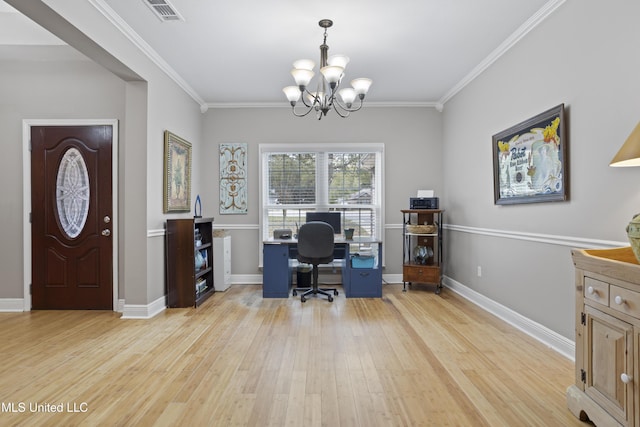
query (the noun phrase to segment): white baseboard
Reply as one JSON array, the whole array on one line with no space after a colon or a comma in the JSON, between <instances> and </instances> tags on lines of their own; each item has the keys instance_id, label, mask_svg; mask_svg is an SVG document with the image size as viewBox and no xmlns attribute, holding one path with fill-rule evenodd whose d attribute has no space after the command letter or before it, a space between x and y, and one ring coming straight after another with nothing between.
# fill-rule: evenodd
<instances>
[{"instance_id":1,"label":"white baseboard","mask_svg":"<svg viewBox=\"0 0 640 427\"><path fill-rule=\"evenodd\" d=\"M532 320L527 318L512 310L492 300L454 280L445 276L443 281L443 285L483 309L551 348L567 358L571 360L575 360L575 342L559 334Z\"/></svg>"},{"instance_id":2,"label":"white baseboard","mask_svg":"<svg viewBox=\"0 0 640 427\"><path fill-rule=\"evenodd\" d=\"M146 305L124 304L121 319L149 319L160 313L166 309L166 297L164 296Z\"/></svg>"},{"instance_id":3,"label":"white baseboard","mask_svg":"<svg viewBox=\"0 0 640 427\"><path fill-rule=\"evenodd\" d=\"M547 328L488 298L474 291L460 283L452 279L445 276L443 280L443 285L469 301L544 344L571 360L575 360L575 342L568 339ZM384 283L388 284L403 283L403 279L402 274L389 274L383 276Z\"/></svg>"},{"instance_id":4,"label":"white baseboard","mask_svg":"<svg viewBox=\"0 0 640 427\"><path fill-rule=\"evenodd\" d=\"M24 305L24 298L13 298L15 299L7 298L0 298L0 312L22 312L26 311ZM118 305L115 311L118 312L124 312L124 300L118 300Z\"/></svg>"},{"instance_id":5,"label":"white baseboard","mask_svg":"<svg viewBox=\"0 0 640 427\"><path fill-rule=\"evenodd\" d=\"M403 282L403 276L400 272L400 274L383 274L382 278L383 282L383 286L385 284L402 284Z\"/></svg>"},{"instance_id":6,"label":"white baseboard","mask_svg":"<svg viewBox=\"0 0 640 427\"><path fill-rule=\"evenodd\" d=\"M249 284L254 285L262 284L263 280L262 274L231 274L231 284Z\"/></svg>"},{"instance_id":7,"label":"white baseboard","mask_svg":"<svg viewBox=\"0 0 640 427\"><path fill-rule=\"evenodd\" d=\"M24 302L24 298L2 298L0 301L0 312L21 312L25 311Z\"/></svg>"}]
</instances>

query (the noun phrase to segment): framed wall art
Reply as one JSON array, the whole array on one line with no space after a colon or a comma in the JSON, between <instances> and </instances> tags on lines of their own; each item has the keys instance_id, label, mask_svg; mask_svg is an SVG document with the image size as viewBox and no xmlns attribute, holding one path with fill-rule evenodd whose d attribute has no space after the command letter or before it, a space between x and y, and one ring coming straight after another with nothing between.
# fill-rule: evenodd
<instances>
[{"instance_id":1,"label":"framed wall art","mask_svg":"<svg viewBox=\"0 0 640 427\"><path fill-rule=\"evenodd\" d=\"M492 136L494 177L494 203L499 205L559 201L567 200L567 140L565 130L564 103L548 110Z\"/></svg>"},{"instance_id":2,"label":"framed wall art","mask_svg":"<svg viewBox=\"0 0 640 427\"><path fill-rule=\"evenodd\" d=\"M220 171L220 214L247 214L247 143L221 143L219 147Z\"/></svg>"},{"instance_id":3,"label":"framed wall art","mask_svg":"<svg viewBox=\"0 0 640 427\"><path fill-rule=\"evenodd\" d=\"M192 160L191 155L192 147L190 143L169 131L165 131L164 136L165 149L164 164L164 200L163 207L164 213L173 212L181 212L190 211L191 207L191 174Z\"/></svg>"}]
</instances>

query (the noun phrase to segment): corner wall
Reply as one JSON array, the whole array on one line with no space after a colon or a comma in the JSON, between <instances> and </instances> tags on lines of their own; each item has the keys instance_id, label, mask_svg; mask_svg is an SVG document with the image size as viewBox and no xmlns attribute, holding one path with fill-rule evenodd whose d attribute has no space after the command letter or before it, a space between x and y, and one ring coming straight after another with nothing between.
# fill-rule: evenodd
<instances>
[{"instance_id":1,"label":"corner wall","mask_svg":"<svg viewBox=\"0 0 640 427\"><path fill-rule=\"evenodd\" d=\"M332 113L318 122L312 115L302 118L294 117L288 108L245 108L211 109L206 114L204 129L206 145L203 153L208 166L202 169L202 185L200 194L203 206L203 216L215 216L214 227L229 229L232 236L232 271L235 277L262 275L258 265L260 235L258 227L259 221L259 198L260 190L258 145L264 143L366 143L385 143L385 178L384 211L385 227L384 256L386 264L385 274L402 274L401 209L409 208L409 198L416 195L418 189L434 189L438 195L442 192L441 143L441 114L432 108L381 108L366 106L345 120ZM248 213L244 215L219 215L219 167L218 144L233 142L248 142Z\"/></svg>"},{"instance_id":2,"label":"corner wall","mask_svg":"<svg viewBox=\"0 0 640 427\"><path fill-rule=\"evenodd\" d=\"M448 209L447 256L446 274L453 280L570 339L574 339L574 275L570 252L572 246L597 246L626 245L625 227L632 215L640 210L640 168L611 168L607 165L640 118L640 30L635 22L640 13L640 3L620 0L605 3L595 0L568 0L481 75L446 104L443 115L443 168L445 203ZM560 103L565 103L568 143L569 201L523 205L495 206L493 199L493 173L491 136ZM482 266L482 277L477 276L477 266Z\"/></svg>"},{"instance_id":3,"label":"corner wall","mask_svg":"<svg viewBox=\"0 0 640 427\"><path fill-rule=\"evenodd\" d=\"M72 4L65 0L54 0L21 2L11 0L7 2L52 33L104 66L88 63L120 86L117 91L111 91L108 86L101 87L99 83L89 87L84 93L100 95L93 98L86 97L73 105L69 99L69 108L58 108L57 99L49 99L45 94L36 106L30 105L27 113L13 108L11 120L19 122L40 107L52 112L52 118L90 118L104 110L111 97L119 96L119 109L109 114L123 121L120 131L126 138L122 139L119 176L119 220L121 235L119 241L119 284L126 314L127 306L134 307L135 317L147 317L154 314L153 310L164 305L164 239L157 237L156 230L162 227L167 216L162 211L164 130L169 129L190 141L194 147L194 168L196 175L200 164L195 156L202 143L202 117L199 104L144 54L134 42L123 34L105 12L97 8L98 2L76 2ZM62 63L58 74L68 82L59 88L72 91L83 83L68 64ZM35 73L25 84L35 84L42 75ZM22 198L11 198L7 201L13 206ZM22 242L14 237L11 241L17 246ZM0 288L0 299L6 292Z\"/></svg>"},{"instance_id":4,"label":"corner wall","mask_svg":"<svg viewBox=\"0 0 640 427\"><path fill-rule=\"evenodd\" d=\"M28 218L23 218L23 183L22 120L27 119L114 119L123 120L125 83L88 60L58 61L16 60L0 62L0 79L3 83L0 87L0 127L3 131L3 166L0 170L0 178L3 183L3 196L0 200L0 211L3 219L0 223L0 233L3 242L0 246L0 270L3 276L0 292L0 299L20 299L24 298L23 259L23 227ZM60 47L61 56L71 48Z\"/></svg>"}]
</instances>

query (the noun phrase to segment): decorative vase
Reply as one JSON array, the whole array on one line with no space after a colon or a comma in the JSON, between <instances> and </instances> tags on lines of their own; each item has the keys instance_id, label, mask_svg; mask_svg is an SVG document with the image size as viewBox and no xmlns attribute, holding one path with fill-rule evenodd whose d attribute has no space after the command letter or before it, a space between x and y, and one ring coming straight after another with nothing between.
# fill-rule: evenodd
<instances>
[{"instance_id":1,"label":"decorative vase","mask_svg":"<svg viewBox=\"0 0 640 427\"><path fill-rule=\"evenodd\" d=\"M420 245L415 247L414 252L414 260L417 264L421 264L423 265L427 264L429 258L431 258L434 254L432 248L427 246L420 246Z\"/></svg>"},{"instance_id":2,"label":"decorative vase","mask_svg":"<svg viewBox=\"0 0 640 427\"><path fill-rule=\"evenodd\" d=\"M640 214L636 214L628 225L626 229L629 241L633 251L633 252L640 263Z\"/></svg>"},{"instance_id":3,"label":"decorative vase","mask_svg":"<svg viewBox=\"0 0 640 427\"><path fill-rule=\"evenodd\" d=\"M205 265L205 258L201 252L199 251L198 250L195 254L195 267L196 271L201 270Z\"/></svg>"},{"instance_id":4,"label":"decorative vase","mask_svg":"<svg viewBox=\"0 0 640 427\"><path fill-rule=\"evenodd\" d=\"M344 231L345 239L348 240L352 240L353 238L355 229L353 228L345 228Z\"/></svg>"}]
</instances>

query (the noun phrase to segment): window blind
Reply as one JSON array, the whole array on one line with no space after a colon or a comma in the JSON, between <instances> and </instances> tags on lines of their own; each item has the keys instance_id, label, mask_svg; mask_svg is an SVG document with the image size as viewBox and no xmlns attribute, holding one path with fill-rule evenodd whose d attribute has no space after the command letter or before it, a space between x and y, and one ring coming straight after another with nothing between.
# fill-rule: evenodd
<instances>
[{"instance_id":1,"label":"window blind","mask_svg":"<svg viewBox=\"0 0 640 427\"><path fill-rule=\"evenodd\" d=\"M310 211L336 211L341 213L343 228L355 228L355 236L368 236L382 238L382 196L384 144L260 144L261 164L261 232L263 240L270 238L276 228L286 228L295 230L306 221L306 213Z\"/></svg>"}]
</instances>

